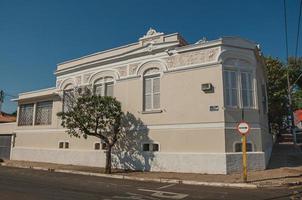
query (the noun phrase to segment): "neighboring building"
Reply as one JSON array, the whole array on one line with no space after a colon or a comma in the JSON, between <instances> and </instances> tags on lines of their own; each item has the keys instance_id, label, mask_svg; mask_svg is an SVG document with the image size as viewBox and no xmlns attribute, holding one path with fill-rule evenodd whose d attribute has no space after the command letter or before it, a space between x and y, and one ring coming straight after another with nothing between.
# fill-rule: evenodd
<instances>
[{"instance_id":1,"label":"neighboring building","mask_svg":"<svg viewBox=\"0 0 302 200\"><path fill-rule=\"evenodd\" d=\"M68 103L69 96L75 89L87 87L98 94L115 96L121 103L123 110L132 114L133 124L144 123L135 129L137 133L122 148L126 152L117 152L114 158L116 167L155 171L210 173L223 174L241 170L241 138L238 134L235 127L242 117L251 124L251 131L248 137L248 160L250 170L265 169L271 154L272 144L272 138L268 131L266 89L266 78L263 59L257 44L237 37L225 37L211 41L202 40L194 44L189 44L177 33L166 35L151 29L138 42L86 56L58 64L56 72L56 87L20 94L18 98L18 117L17 126L13 131L16 135L12 149L11 159L93 166L105 166L105 155L101 142L96 138L91 137L87 139L70 137L60 125L60 121L56 114L64 109L64 104Z\"/></svg>"},{"instance_id":2,"label":"neighboring building","mask_svg":"<svg viewBox=\"0 0 302 200\"><path fill-rule=\"evenodd\" d=\"M15 128L16 116L9 114L0 111L0 159L10 159L11 153L12 141L13 135L13 131Z\"/></svg>"},{"instance_id":3,"label":"neighboring building","mask_svg":"<svg viewBox=\"0 0 302 200\"><path fill-rule=\"evenodd\" d=\"M0 123L7 123L16 122L16 116L11 114L6 114L8 113L2 112L0 110Z\"/></svg>"},{"instance_id":4,"label":"neighboring building","mask_svg":"<svg viewBox=\"0 0 302 200\"><path fill-rule=\"evenodd\" d=\"M296 144L302 144L302 110L300 109L295 111L294 112L294 120L295 126L293 139Z\"/></svg>"}]
</instances>

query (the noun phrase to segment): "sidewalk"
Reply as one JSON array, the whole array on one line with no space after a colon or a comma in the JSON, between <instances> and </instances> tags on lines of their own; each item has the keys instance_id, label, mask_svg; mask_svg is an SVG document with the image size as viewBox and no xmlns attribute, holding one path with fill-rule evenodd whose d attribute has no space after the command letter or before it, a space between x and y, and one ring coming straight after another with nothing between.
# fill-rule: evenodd
<instances>
[{"instance_id":1,"label":"sidewalk","mask_svg":"<svg viewBox=\"0 0 302 200\"><path fill-rule=\"evenodd\" d=\"M302 166L296 167L286 167L275 169L271 169L263 171L252 171L248 173L248 183L242 183L242 179L241 174L219 175L200 174L188 173L178 173L156 172L129 172L118 170L113 170L113 174L111 175L104 174L104 168L91 167L46 163L22 161L6 161L3 166L27 168L31 168L35 169L69 173L97 176L112 178L146 181L151 181L171 183L177 183L197 185L219 186L224 187L234 187L251 188L262 187L285 186L290 186L302 184Z\"/></svg>"}]
</instances>

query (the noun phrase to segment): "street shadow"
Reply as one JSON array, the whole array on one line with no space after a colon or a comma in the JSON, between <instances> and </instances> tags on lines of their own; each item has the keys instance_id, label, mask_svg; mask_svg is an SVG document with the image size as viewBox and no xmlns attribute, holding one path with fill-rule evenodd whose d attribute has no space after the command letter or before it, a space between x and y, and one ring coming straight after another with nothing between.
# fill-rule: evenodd
<instances>
[{"instance_id":1,"label":"street shadow","mask_svg":"<svg viewBox=\"0 0 302 200\"><path fill-rule=\"evenodd\" d=\"M132 171L150 171L151 167L151 163L154 158L154 153L151 151L143 151L143 144L152 144L152 140L148 137L149 130L142 120L137 118L131 113L128 112L122 116L122 131L120 135L119 139L115 145L112 150L112 164L113 168L122 169Z\"/></svg>"}]
</instances>

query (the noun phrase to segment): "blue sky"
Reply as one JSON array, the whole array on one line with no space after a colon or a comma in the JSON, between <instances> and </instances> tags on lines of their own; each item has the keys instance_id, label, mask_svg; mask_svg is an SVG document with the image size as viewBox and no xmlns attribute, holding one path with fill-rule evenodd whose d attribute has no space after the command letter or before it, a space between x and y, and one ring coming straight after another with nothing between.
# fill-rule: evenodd
<instances>
[{"instance_id":1,"label":"blue sky","mask_svg":"<svg viewBox=\"0 0 302 200\"><path fill-rule=\"evenodd\" d=\"M137 41L151 26L160 32L169 33L180 32L190 44L206 36L208 40L231 35L240 36L260 43L265 55L270 55L284 59L285 55L284 23L283 12L283 0L181 0L145 0L23 0L0 0L0 88L6 92L15 95L22 92L55 86L55 78L53 74L57 63L74 58ZM299 0L287 0L290 54L294 53L299 4ZM17 108L7 97L2 110L12 112ZM299 55L301 55L302 44L299 49Z\"/></svg>"}]
</instances>

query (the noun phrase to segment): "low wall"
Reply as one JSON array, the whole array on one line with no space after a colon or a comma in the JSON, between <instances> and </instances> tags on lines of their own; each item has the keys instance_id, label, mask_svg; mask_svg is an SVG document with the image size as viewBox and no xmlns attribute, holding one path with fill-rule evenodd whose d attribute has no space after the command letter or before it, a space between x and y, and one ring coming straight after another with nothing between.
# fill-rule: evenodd
<instances>
[{"instance_id":1,"label":"low wall","mask_svg":"<svg viewBox=\"0 0 302 200\"><path fill-rule=\"evenodd\" d=\"M147 171L170 172L200 173L215 174L224 174L242 171L242 153L169 153L159 152L153 153L149 152L133 153L126 153L118 154L113 154L113 167L117 168L137 170ZM11 160L21 160L56 163L98 167L105 167L105 151L87 150L52 149L46 149L14 147L12 150ZM248 170L264 170L266 166L265 152L248 152Z\"/></svg>"},{"instance_id":2,"label":"low wall","mask_svg":"<svg viewBox=\"0 0 302 200\"><path fill-rule=\"evenodd\" d=\"M197 153L156 153L142 152L144 153L131 155L126 153L122 155L113 154L113 166L117 168L132 169L147 171L176 172L201 173L218 174L226 174L226 169L225 167L226 163L225 154ZM11 159L14 160L21 160L56 163L63 164L68 164L88 166L101 167L105 167L105 155L104 151L86 150L50 149L37 149L31 148L13 147Z\"/></svg>"}]
</instances>

